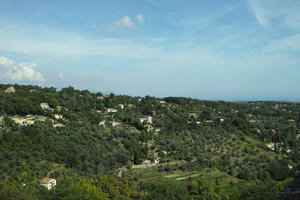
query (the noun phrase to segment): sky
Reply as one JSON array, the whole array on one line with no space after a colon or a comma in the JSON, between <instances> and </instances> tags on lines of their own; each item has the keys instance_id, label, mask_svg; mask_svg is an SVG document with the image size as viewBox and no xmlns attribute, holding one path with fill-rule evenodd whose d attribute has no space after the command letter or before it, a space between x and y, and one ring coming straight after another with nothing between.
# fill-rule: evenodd
<instances>
[{"instance_id":1,"label":"sky","mask_svg":"<svg viewBox=\"0 0 300 200\"><path fill-rule=\"evenodd\" d=\"M159 97L180 96L212 100L300 100L300 0L145 0L50 0L0 0L0 83L30 84L58 88L70 86L80 89L88 89L95 92L109 92L137 96L149 95Z\"/></svg>"}]
</instances>

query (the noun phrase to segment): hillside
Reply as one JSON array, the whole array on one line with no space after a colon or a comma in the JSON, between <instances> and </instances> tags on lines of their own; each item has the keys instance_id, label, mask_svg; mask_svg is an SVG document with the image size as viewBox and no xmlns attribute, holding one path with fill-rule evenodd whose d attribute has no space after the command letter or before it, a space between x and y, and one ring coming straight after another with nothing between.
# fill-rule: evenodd
<instances>
[{"instance_id":1,"label":"hillside","mask_svg":"<svg viewBox=\"0 0 300 200\"><path fill-rule=\"evenodd\" d=\"M81 91L70 87L58 91L54 88L44 88L28 85L1 85L0 92L0 199L56 199L60 198L73 199L273 199L283 187L285 183L291 179L295 167L300 163L300 104L284 102L243 102L205 101L180 97L155 98L150 96L138 97L111 94L93 93L86 90ZM59 180L56 188L48 191L38 183L44 177L50 177Z\"/></svg>"}]
</instances>

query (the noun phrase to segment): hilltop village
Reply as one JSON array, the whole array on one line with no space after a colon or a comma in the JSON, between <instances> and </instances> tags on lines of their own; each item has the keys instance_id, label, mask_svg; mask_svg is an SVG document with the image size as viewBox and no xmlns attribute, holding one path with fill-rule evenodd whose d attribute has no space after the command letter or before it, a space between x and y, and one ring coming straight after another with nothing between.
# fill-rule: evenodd
<instances>
[{"instance_id":1,"label":"hilltop village","mask_svg":"<svg viewBox=\"0 0 300 200\"><path fill-rule=\"evenodd\" d=\"M231 199L251 198L256 199L260 195L268 199L274 198L292 178L296 167L300 159L300 104L289 102L240 102L206 101L180 97L155 98L150 96L138 97L111 94L93 93L86 90L77 90L72 87L63 88L59 91L52 87L46 88L29 85L0 85L0 185L6 193L0 191L0 196L16 190L21 191L19 195L32 195L26 198L54 199L63 191L74 191L83 195L85 188L92 188L89 195L95 195L95 199L169 199L164 196L160 197L156 196L162 184L165 190L172 190L177 199L203 199L207 194L212 199L222 199L226 196ZM116 189L127 187L126 193ZM180 194L175 193L175 187Z\"/></svg>"}]
</instances>

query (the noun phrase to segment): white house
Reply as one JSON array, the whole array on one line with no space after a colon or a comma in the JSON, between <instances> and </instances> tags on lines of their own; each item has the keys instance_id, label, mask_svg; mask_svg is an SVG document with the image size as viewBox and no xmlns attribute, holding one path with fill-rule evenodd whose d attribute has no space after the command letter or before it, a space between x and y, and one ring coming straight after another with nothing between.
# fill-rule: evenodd
<instances>
[{"instance_id":1,"label":"white house","mask_svg":"<svg viewBox=\"0 0 300 200\"><path fill-rule=\"evenodd\" d=\"M121 126L123 124L121 122L117 122L113 121L114 122L107 122L107 125L113 127L117 126Z\"/></svg>"},{"instance_id":2,"label":"white house","mask_svg":"<svg viewBox=\"0 0 300 200\"><path fill-rule=\"evenodd\" d=\"M12 87L9 87L5 89L5 93L15 93L15 88L11 86Z\"/></svg>"},{"instance_id":3,"label":"white house","mask_svg":"<svg viewBox=\"0 0 300 200\"><path fill-rule=\"evenodd\" d=\"M49 178L45 177L46 178L42 178L40 181L40 184L47 188L49 190L55 187L56 185L56 179Z\"/></svg>"},{"instance_id":4,"label":"white house","mask_svg":"<svg viewBox=\"0 0 300 200\"><path fill-rule=\"evenodd\" d=\"M12 116L11 118L14 122L14 123L18 124L22 126L25 126L30 125L35 123L34 119L30 118L27 118L20 116L15 115L17 116Z\"/></svg>"},{"instance_id":5,"label":"white house","mask_svg":"<svg viewBox=\"0 0 300 200\"><path fill-rule=\"evenodd\" d=\"M48 103L40 103L41 108L44 110L49 109L50 108Z\"/></svg>"},{"instance_id":6,"label":"white house","mask_svg":"<svg viewBox=\"0 0 300 200\"><path fill-rule=\"evenodd\" d=\"M152 124L153 120L152 121L152 116L144 116L139 119L141 124L142 123L145 121L147 123Z\"/></svg>"},{"instance_id":7,"label":"white house","mask_svg":"<svg viewBox=\"0 0 300 200\"><path fill-rule=\"evenodd\" d=\"M59 114L54 114L55 119L63 119L63 116Z\"/></svg>"},{"instance_id":8,"label":"white house","mask_svg":"<svg viewBox=\"0 0 300 200\"><path fill-rule=\"evenodd\" d=\"M275 149L275 143L271 142L269 143L267 143L266 146L270 149L274 151Z\"/></svg>"},{"instance_id":9,"label":"white house","mask_svg":"<svg viewBox=\"0 0 300 200\"><path fill-rule=\"evenodd\" d=\"M117 113L119 111L117 109L113 108L106 108L106 112L109 113Z\"/></svg>"},{"instance_id":10,"label":"white house","mask_svg":"<svg viewBox=\"0 0 300 200\"><path fill-rule=\"evenodd\" d=\"M124 105L123 104L119 104L117 105L121 108L119 109L124 109Z\"/></svg>"},{"instance_id":11,"label":"white house","mask_svg":"<svg viewBox=\"0 0 300 200\"><path fill-rule=\"evenodd\" d=\"M150 125L148 124L144 127L146 127L146 131L148 132L153 131L154 128Z\"/></svg>"},{"instance_id":12,"label":"white house","mask_svg":"<svg viewBox=\"0 0 300 200\"><path fill-rule=\"evenodd\" d=\"M104 126L105 128L105 120L99 122L99 126Z\"/></svg>"},{"instance_id":13,"label":"white house","mask_svg":"<svg viewBox=\"0 0 300 200\"><path fill-rule=\"evenodd\" d=\"M54 128L59 127L64 127L65 125L61 123L56 123L52 125L54 126L52 127L56 127Z\"/></svg>"},{"instance_id":14,"label":"white house","mask_svg":"<svg viewBox=\"0 0 300 200\"><path fill-rule=\"evenodd\" d=\"M258 121L254 120L249 120L250 123L256 123Z\"/></svg>"}]
</instances>

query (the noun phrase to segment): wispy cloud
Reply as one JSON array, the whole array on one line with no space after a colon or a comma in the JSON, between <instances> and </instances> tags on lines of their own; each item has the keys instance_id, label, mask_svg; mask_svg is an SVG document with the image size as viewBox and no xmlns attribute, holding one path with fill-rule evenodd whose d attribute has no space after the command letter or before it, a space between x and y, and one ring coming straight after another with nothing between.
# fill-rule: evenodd
<instances>
[{"instance_id":1,"label":"wispy cloud","mask_svg":"<svg viewBox=\"0 0 300 200\"><path fill-rule=\"evenodd\" d=\"M152 0L142 0L143 2L155 8L162 9L162 6L158 3L156 2L158 1Z\"/></svg>"},{"instance_id":2,"label":"wispy cloud","mask_svg":"<svg viewBox=\"0 0 300 200\"><path fill-rule=\"evenodd\" d=\"M300 34L298 34L296 35L289 36L279 39L280 40L275 40L270 43L269 44L265 46L265 51L268 52L287 52L300 51Z\"/></svg>"},{"instance_id":3,"label":"wispy cloud","mask_svg":"<svg viewBox=\"0 0 300 200\"><path fill-rule=\"evenodd\" d=\"M143 43L140 43L134 40L128 39L117 39L106 37L91 38L84 35L71 32L58 31L37 26L12 26L8 24L0 24L0 51L19 53L24 55L39 56L71 57L90 56L99 56L125 58L149 58L159 53L159 48L149 46Z\"/></svg>"},{"instance_id":4,"label":"wispy cloud","mask_svg":"<svg viewBox=\"0 0 300 200\"><path fill-rule=\"evenodd\" d=\"M44 82L45 80L43 76L40 72L39 72L34 69L38 66L34 63L17 63L5 57L0 57L0 70L2 75L0 75L0 79L5 80L10 80L16 82L24 81L33 82Z\"/></svg>"},{"instance_id":5,"label":"wispy cloud","mask_svg":"<svg viewBox=\"0 0 300 200\"><path fill-rule=\"evenodd\" d=\"M247 0L250 9L253 13L256 18L258 23L264 26L272 26L274 25L285 26L292 29L296 30L300 30L300 1L296 0L271 0L273 1L267 0Z\"/></svg>"}]
</instances>

